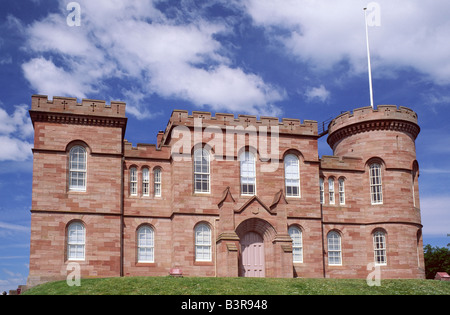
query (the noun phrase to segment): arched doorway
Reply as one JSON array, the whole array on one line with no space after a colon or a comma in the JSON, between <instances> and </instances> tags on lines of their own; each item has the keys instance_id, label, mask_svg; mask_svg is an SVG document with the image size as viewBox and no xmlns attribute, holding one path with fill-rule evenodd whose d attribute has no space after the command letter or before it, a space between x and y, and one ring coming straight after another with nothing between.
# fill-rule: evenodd
<instances>
[{"instance_id":1,"label":"arched doorway","mask_svg":"<svg viewBox=\"0 0 450 315\"><path fill-rule=\"evenodd\" d=\"M249 218L249 219L242 221L235 230L240 239L239 266L239 276L252 277L270 277L274 276L275 265L273 241L276 235L276 231L270 223L265 220L258 218Z\"/></svg>"},{"instance_id":2,"label":"arched doorway","mask_svg":"<svg viewBox=\"0 0 450 315\"><path fill-rule=\"evenodd\" d=\"M264 240L258 233L254 232L247 232L241 240L241 257L240 272L240 276L247 277L265 277L265 263L264 244Z\"/></svg>"}]
</instances>

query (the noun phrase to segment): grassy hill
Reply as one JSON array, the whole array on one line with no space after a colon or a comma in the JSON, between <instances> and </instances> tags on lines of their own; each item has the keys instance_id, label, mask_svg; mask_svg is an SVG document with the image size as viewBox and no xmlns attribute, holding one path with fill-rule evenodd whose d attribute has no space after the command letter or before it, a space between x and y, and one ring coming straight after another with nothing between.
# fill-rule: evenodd
<instances>
[{"instance_id":1,"label":"grassy hill","mask_svg":"<svg viewBox=\"0 0 450 315\"><path fill-rule=\"evenodd\" d=\"M381 286L368 286L365 280L329 279L285 279L263 278L209 278L187 277L182 278L164 277L125 277L123 278L82 279L79 287L69 287L65 281L54 282L41 285L26 291L24 295L250 295L377 295L450 295L450 282L427 280L381 280Z\"/></svg>"}]
</instances>

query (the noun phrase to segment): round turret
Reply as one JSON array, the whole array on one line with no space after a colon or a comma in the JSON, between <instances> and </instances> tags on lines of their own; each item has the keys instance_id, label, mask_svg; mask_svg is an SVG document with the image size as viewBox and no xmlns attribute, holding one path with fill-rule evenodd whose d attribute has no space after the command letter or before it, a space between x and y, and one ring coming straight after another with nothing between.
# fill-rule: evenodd
<instances>
[{"instance_id":1,"label":"round turret","mask_svg":"<svg viewBox=\"0 0 450 315\"><path fill-rule=\"evenodd\" d=\"M381 158L386 165L385 167L411 169L412 163L416 160L415 141L420 131L417 121L417 114L409 108L403 107L398 108L394 105L379 105L377 109L367 107L356 109L352 113L348 112L341 114L332 121L329 126L328 137L327 141L333 150L335 156L342 156L359 157L366 161L371 158Z\"/></svg>"}]
</instances>

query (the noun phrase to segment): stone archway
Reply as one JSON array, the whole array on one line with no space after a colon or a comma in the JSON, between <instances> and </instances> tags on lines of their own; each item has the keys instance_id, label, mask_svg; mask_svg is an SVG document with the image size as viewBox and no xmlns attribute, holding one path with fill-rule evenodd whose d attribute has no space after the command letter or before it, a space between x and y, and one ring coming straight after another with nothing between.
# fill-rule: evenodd
<instances>
[{"instance_id":1,"label":"stone archway","mask_svg":"<svg viewBox=\"0 0 450 315\"><path fill-rule=\"evenodd\" d=\"M272 242L276 236L276 232L272 225L266 221L258 218L251 218L240 223L236 229L236 233L239 237L240 241L239 264L239 276L248 277L264 277L273 273L271 269L274 265L273 256L273 246Z\"/></svg>"}]
</instances>

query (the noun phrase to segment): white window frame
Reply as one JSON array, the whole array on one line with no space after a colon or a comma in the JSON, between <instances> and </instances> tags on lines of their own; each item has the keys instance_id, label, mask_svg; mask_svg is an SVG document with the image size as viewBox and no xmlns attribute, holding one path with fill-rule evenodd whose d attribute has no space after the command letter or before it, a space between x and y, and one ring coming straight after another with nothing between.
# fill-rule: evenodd
<instances>
[{"instance_id":1,"label":"white window frame","mask_svg":"<svg viewBox=\"0 0 450 315\"><path fill-rule=\"evenodd\" d=\"M334 179L335 178L331 177L328 179L329 189L329 203L330 205L334 205L335 203L335 198L334 183Z\"/></svg>"},{"instance_id":2,"label":"white window frame","mask_svg":"<svg viewBox=\"0 0 450 315\"><path fill-rule=\"evenodd\" d=\"M199 223L195 228L195 261L202 262L212 262L211 228L208 224L204 223Z\"/></svg>"},{"instance_id":3,"label":"white window frame","mask_svg":"<svg viewBox=\"0 0 450 315\"><path fill-rule=\"evenodd\" d=\"M146 167L142 169L142 195L145 196L149 196L150 194L150 175L149 168Z\"/></svg>"},{"instance_id":4,"label":"white window frame","mask_svg":"<svg viewBox=\"0 0 450 315\"><path fill-rule=\"evenodd\" d=\"M383 266L387 265L387 257L386 238L386 234L384 231L378 230L373 233L374 258L375 265Z\"/></svg>"},{"instance_id":5,"label":"white window frame","mask_svg":"<svg viewBox=\"0 0 450 315\"><path fill-rule=\"evenodd\" d=\"M194 193L201 193L210 194L210 155L209 151L203 148L199 148L194 151L194 161L193 165L194 169ZM197 187L197 185L198 184L201 186Z\"/></svg>"},{"instance_id":6,"label":"white window frame","mask_svg":"<svg viewBox=\"0 0 450 315\"><path fill-rule=\"evenodd\" d=\"M155 259L154 244L154 232L153 228L147 225L139 227L137 234L137 249L138 263L154 263Z\"/></svg>"},{"instance_id":7,"label":"white window frame","mask_svg":"<svg viewBox=\"0 0 450 315\"><path fill-rule=\"evenodd\" d=\"M296 155L292 154L285 155L284 163L285 173L285 177L286 197L296 197L301 198L300 189L300 176L299 163L299 159ZM295 188L298 190L294 192Z\"/></svg>"},{"instance_id":8,"label":"white window frame","mask_svg":"<svg viewBox=\"0 0 450 315\"><path fill-rule=\"evenodd\" d=\"M138 194L138 172L137 167L131 167L130 170L130 196L137 196Z\"/></svg>"},{"instance_id":9,"label":"white window frame","mask_svg":"<svg viewBox=\"0 0 450 315\"><path fill-rule=\"evenodd\" d=\"M291 226L288 230L288 232L292 240L292 249L293 263L303 263L303 248L302 235L302 231L299 227L295 226Z\"/></svg>"},{"instance_id":10,"label":"white window frame","mask_svg":"<svg viewBox=\"0 0 450 315\"><path fill-rule=\"evenodd\" d=\"M162 195L162 172L161 168L157 167L159 168L155 168L153 172L154 180L154 196L157 197L161 197Z\"/></svg>"},{"instance_id":11,"label":"white window frame","mask_svg":"<svg viewBox=\"0 0 450 315\"><path fill-rule=\"evenodd\" d=\"M320 199L320 204L324 204L325 202L324 184L324 178L322 177L320 177L319 180Z\"/></svg>"},{"instance_id":12,"label":"white window frame","mask_svg":"<svg viewBox=\"0 0 450 315\"><path fill-rule=\"evenodd\" d=\"M334 231L330 231L327 235L328 260L328 265L333 266L341 266L342 264L342 255L341 236L338 232Z\"/></svg>"},{"instance_id":13,"label":"white window frame","mask_svg":"<svg viewBox=\"0 0 450 315\"><path fill-rule=\"evenodd\" d=\"M372 163L369 167L369 178L370 188L371 204L374 205L383 204L382 183L381 164L377 163Z\"/></svg>"},{"instance_id":14,"label":"white window frame","mask_svg":"<svg viewBox=\"0 0 450 315\"><path fill-rule=\"evenodd\" d=\"M247 196L251 196L256 195L256 160L255 155L249 151L245 151L240 154L240 185L241 195ZM251 186L253 186L253 192L249 192Z\"/></svg>"},{"instance_id":15,"label":"white window frame","mask_svg":"<svg viewBox=\"0 0 450 315\"><path fill-rule=\"evenodd\" d=\"M339 196L339 204L341 205L345 205L345 179L343 178L339 178L338 182Z\"/></svg>"},{"instance_id":16,"label":"white window frame","mask_svg":"<svg viewBox=\"0 0 450 315\"><path fill-rule=\"evenodd\" d=\"M86 236L86 232L85 227L81 222L73 222L68 226L67 231L67 260L72 261L84 261L85 259Z\"/></svg>"},{"instance_id":17,"label":"white window frame","mask_svg":"<svg viewBox=\"0 0 450 315\"><path fill-rule=\"evenodd\" d=\"M87 184L87 150L82 146L78 145L71 148L69 155L69 191L76 191L85 192ZM78 184L73 184L74 180ZM81 186L79 183L81 180Z\"/></svg>"}]
</instances>

